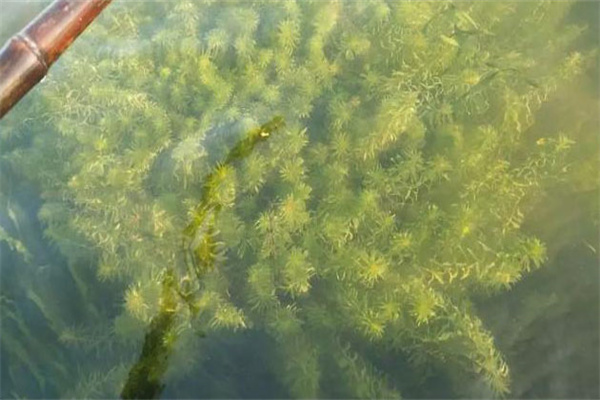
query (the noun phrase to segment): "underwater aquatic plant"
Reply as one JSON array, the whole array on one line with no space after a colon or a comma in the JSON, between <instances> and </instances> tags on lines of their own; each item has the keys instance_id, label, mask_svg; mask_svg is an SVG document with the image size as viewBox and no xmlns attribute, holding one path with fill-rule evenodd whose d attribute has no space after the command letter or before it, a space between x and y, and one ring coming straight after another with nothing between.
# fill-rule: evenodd
<instances>
[{"instance_id":1,"label":"underwater aquatic plant","mask_svg":"<svg viewBox=\"0 0 600 400\"><path fill-rule=\"evenodd\" d=\"M544 244L520 229L525 216L545 188L561 176L569 139L548 137L533 145L526 135L537 111L556 88L574 79L591 55L566 52L578 32L556 33L569 3L386 2L381 0L350 2L182 2L128 5L123 17L111 19L111 9L87 39L90 44L121 35L140 41L140 50L131 54L95 51L78 43L63 71L45 85L36 104L40 117L22 127L14 116L12 129L34 131L31 144L4 156L40 187L45 203L40 214L48 235L74 265L82 256L96 265L98 278L125 287L115 340L129 340L125 323L159 325L158 352L186 354L175 342L186 333L254 329L270 335L278 347L270 351L276 371L292 397L397 395L402 386L368 352L373 348L393 348L427 364L442 360L457 383L473 374L482 378L497 396L509 393L509 369L471 305L471 297L505 289L545 261ZM144 296L144 288L160 288L166 276L174 280L167 315L163 296ZM154 355L145 350L129 376L143 373ZM558 37L542 52L532 51L553 36ZM336 390L324 384L328 377L339 377ZM91 78L84 73L87 64L95 66Z\"/></svg>"}]
</instances>

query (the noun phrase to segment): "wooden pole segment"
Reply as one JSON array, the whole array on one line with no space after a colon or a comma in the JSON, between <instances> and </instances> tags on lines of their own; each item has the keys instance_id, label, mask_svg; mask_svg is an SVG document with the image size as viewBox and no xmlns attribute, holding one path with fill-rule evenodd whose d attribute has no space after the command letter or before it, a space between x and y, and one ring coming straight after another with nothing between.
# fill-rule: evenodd
<instances>
[{"instance_id":1,"label":"wooden pole segment","mask_svg":"<svg viewBox=\"0 0 600 400\"><path fill-rule=\"evenodd\" d=\"M37 17L20 32L8 40L0 52L0 119L31 89L46 75L50 67L112 0L55 0Z\"/></svg>"}]
</instances>

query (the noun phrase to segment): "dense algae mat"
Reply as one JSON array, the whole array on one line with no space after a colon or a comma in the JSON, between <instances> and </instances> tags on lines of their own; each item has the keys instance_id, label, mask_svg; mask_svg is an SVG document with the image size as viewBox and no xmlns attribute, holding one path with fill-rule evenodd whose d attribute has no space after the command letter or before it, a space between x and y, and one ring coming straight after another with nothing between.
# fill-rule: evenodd
<instances>
[{"instance_id":1,"label":"dense algae mat","mask_svg":"<svg viewBox=\"0 0 600 400\"><path fill-rule=\"evenodd\" d=\"M400 397L403 388L422 394L410 380L434 370L450 391L464 395L475 386L479 396L510 395L510 370L472 306L472 299L506 290L547 261L546 245L521 227L548 191L575 175L569 157L577 132L533 131L537 111L555 93L590 67L596 53L573 47L585 27L564 24L570 2L393 2L375 1L289 1L124 3L111 6L64 58L41 87L2 122L2 134L3 214L11 217L1 233L12 262L26 272L5 273L3 281L3 353L11 361L2 376L14 395L114 397L141 375L151 373L155 392L171 388L170 396ZM38 216L59 265L43 268L18 223L13 195L24 182L32 183L42 197ZM227 364L227 346L244 341L264 353L263 376L274 391L246 392L248 386L207 372L215 364ZM66 299L40 284L45 273L59 276L70 297ZM588 164L578 166L580 186L598 188ZM22 318L21 299L35 309L36 317ZM44 335L37 334L31 320L44 321ZM385 353L398 356L397 366L381 360ZM145 337L156 345L142 347Z\"/></svg>"}]
</instances>

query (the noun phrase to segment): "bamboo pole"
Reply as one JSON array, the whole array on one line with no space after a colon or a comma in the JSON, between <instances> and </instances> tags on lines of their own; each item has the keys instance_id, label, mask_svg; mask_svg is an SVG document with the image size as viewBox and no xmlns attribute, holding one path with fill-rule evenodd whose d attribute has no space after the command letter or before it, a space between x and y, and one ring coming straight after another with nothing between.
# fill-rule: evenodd
<instances>
[{"instance_id":1,"label":"bamboo pole","mask_svg":"<svg viewBox=\"0 0 600 400\"><path fill-rule=\"evenodd\" d=\"M112 0L55 0L49 6L21 31L8 40L0 52L0 119L31 89L45 76L51 66L70 45Z\"/></svg>"}]
</instances>

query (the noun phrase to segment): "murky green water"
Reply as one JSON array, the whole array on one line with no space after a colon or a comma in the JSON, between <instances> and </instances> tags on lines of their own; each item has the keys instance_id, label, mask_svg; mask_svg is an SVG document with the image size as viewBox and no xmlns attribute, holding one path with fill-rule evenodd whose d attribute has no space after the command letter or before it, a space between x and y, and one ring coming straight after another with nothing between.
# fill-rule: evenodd
<instances>
[{"instance_id":1,"label":"murky green water","mask_svg":"<svg viewBox=\"0 0 600 400\"><path fill-rule=\"evenodd\" d=\"M50 75L0 122L1 394L2 398L392 398L595 398L599 397L599 175L598 4L557 2L413 2L377 1L298 1L113 3L52 69Z\"/></svg>"}]
</instances>

